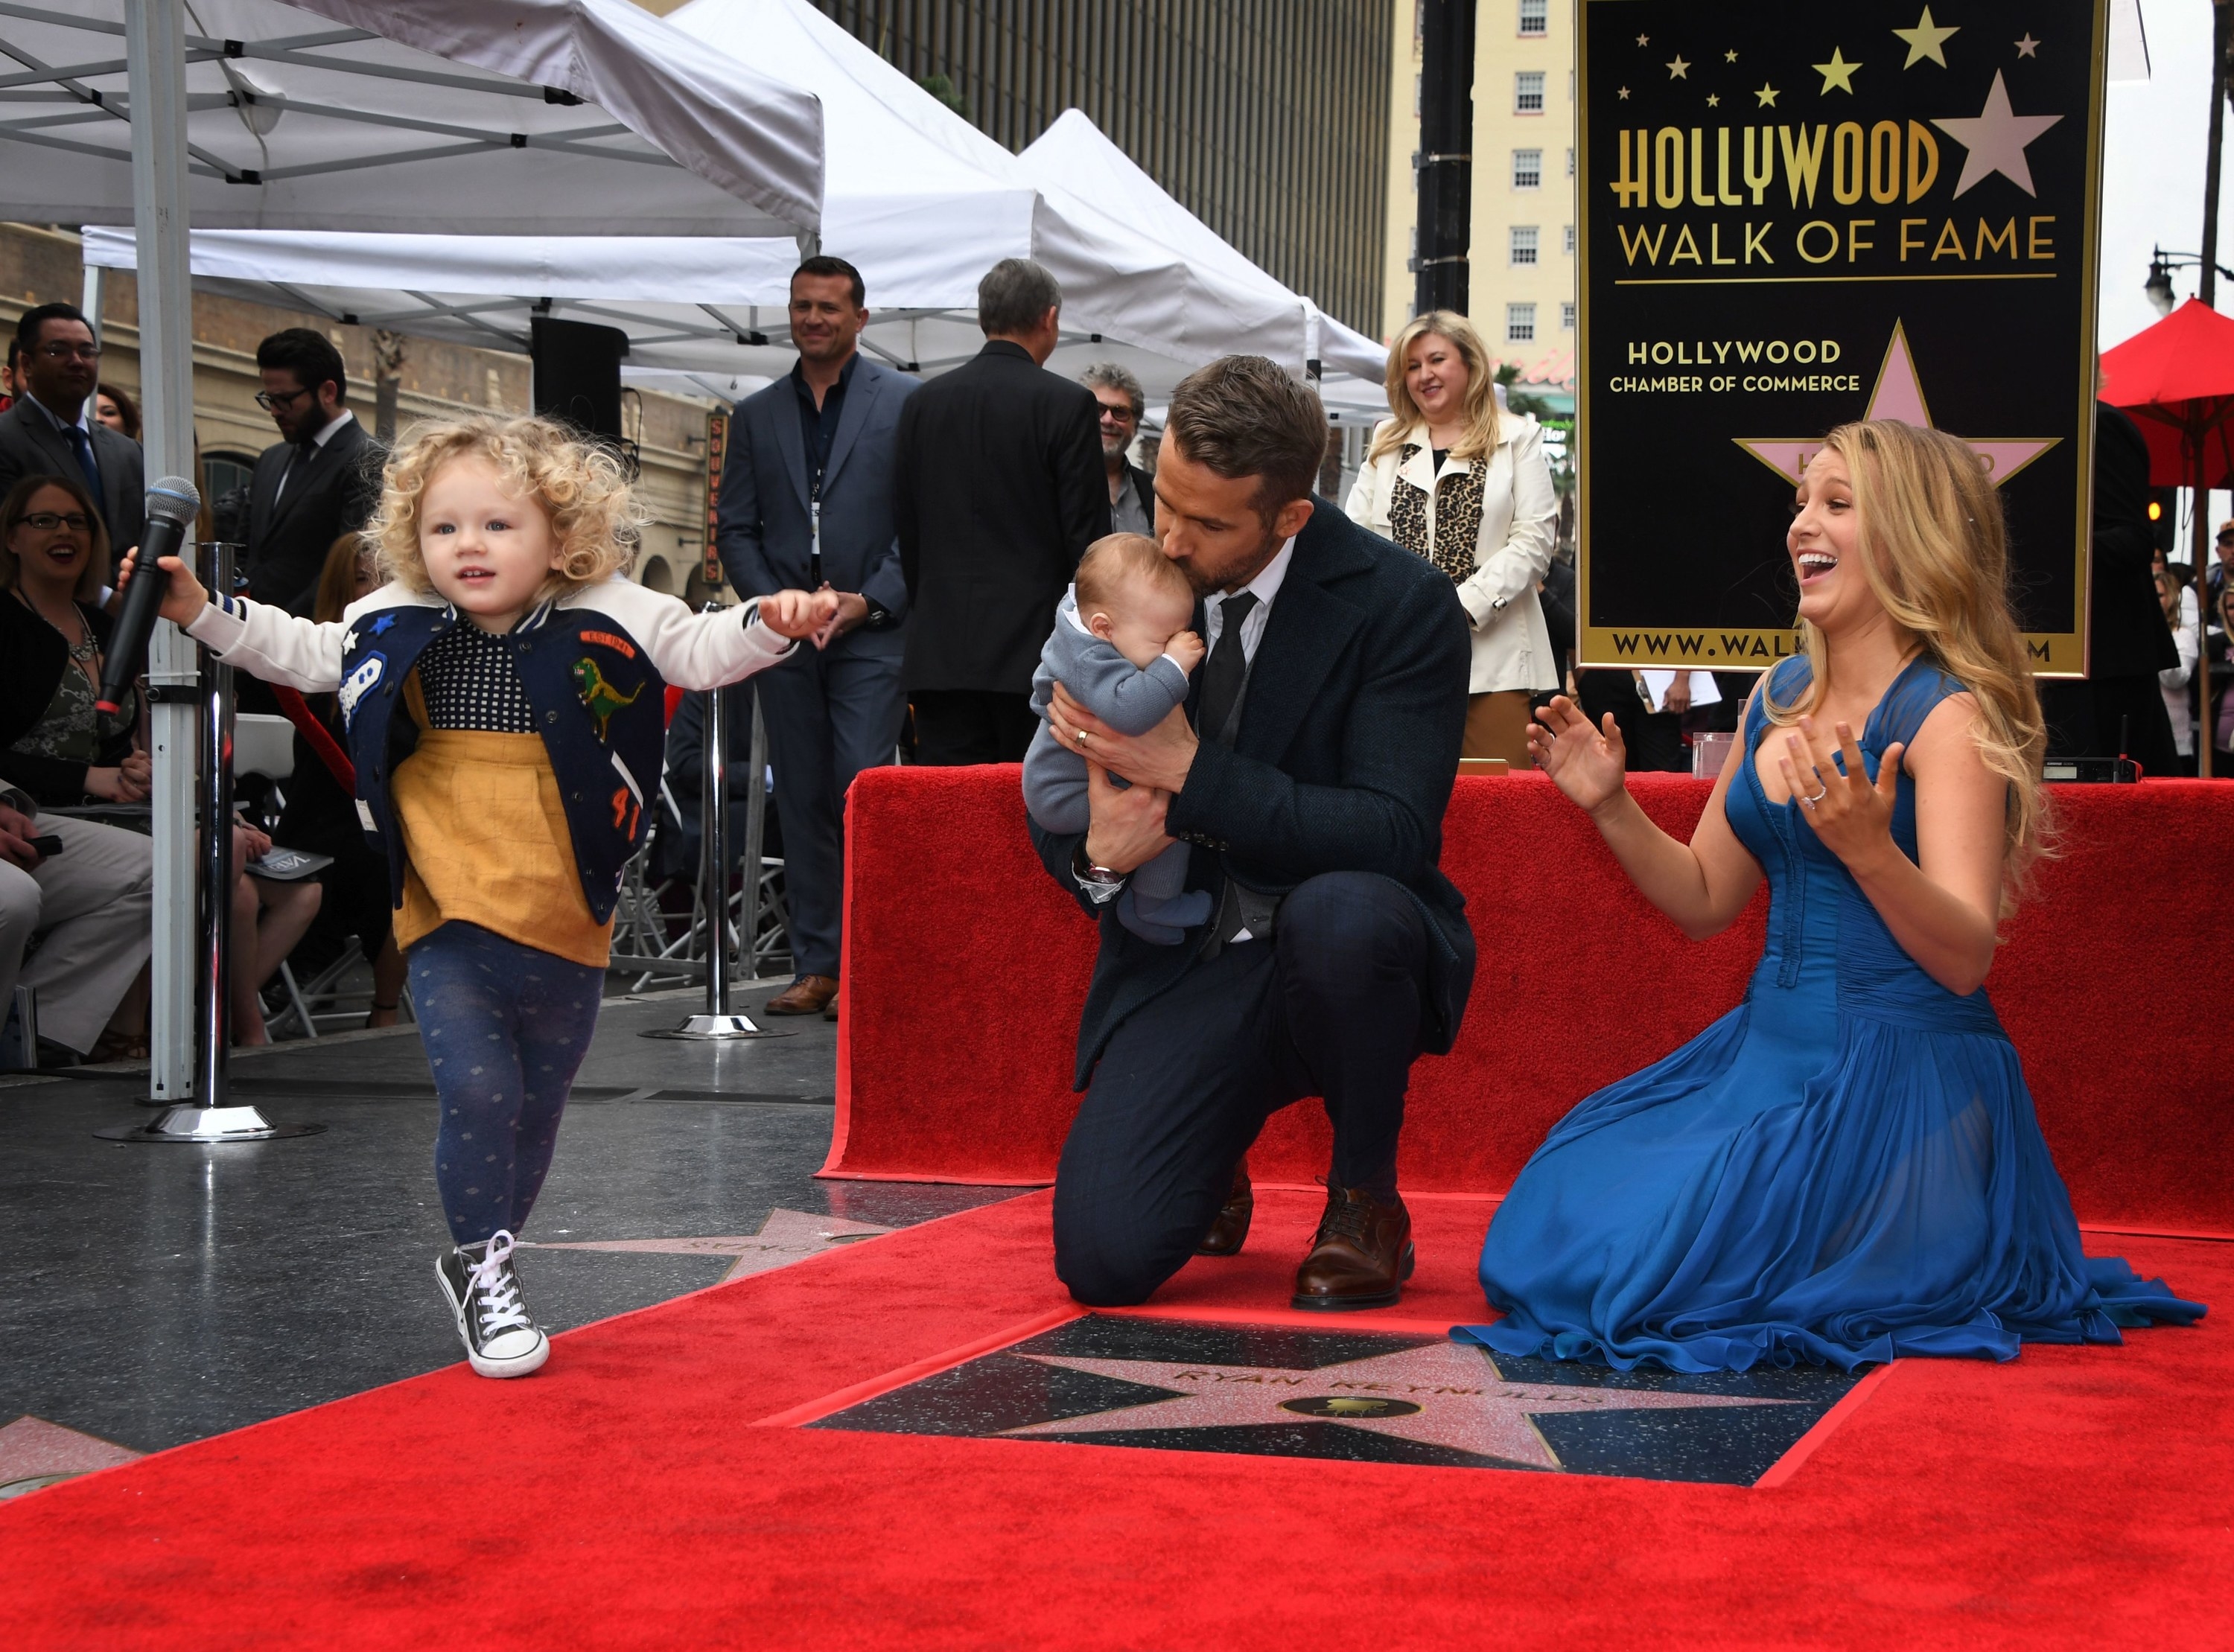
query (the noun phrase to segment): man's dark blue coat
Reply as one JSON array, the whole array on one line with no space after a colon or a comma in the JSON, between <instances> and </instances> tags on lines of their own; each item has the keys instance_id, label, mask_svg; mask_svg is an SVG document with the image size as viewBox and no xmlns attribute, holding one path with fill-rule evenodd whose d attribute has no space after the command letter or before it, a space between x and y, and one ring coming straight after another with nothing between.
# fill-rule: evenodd
<instances>
[{"instance_id":1,"label":"man's dark blue coat","mask_svg":"<svg viewBox=\"0 0 2234 1652\"><path fill-rule=\"evenodd\" d=\"M1328 500L1316 500L1275 601L1249 676L1234 747L1205 740L1167 816L1167 830L1196 846L1190 885L1219 894L1228 876L1257 891L1283 894L1317 874L1346 870L1381 873L1404 885L1420 904L1431 938L1423 1048L1444 1054L1456 1039L1473 974L1476 950L1460 892L1439 870L1442 821L1457 770L1468 701L1470 643L1467 617L1447 574L1353 523ZM1142 942L1078 889L1070 864L1084 834L1051 834L1032 825L1034 844L1050 872L1101 924L1100 953L1080 1026L1075 1085L1083 1090L1112 1033L1128 1015L1158 995L1180 987L1200 956L1200 930L1178 947Z\"/></svg>"}]
</instances>

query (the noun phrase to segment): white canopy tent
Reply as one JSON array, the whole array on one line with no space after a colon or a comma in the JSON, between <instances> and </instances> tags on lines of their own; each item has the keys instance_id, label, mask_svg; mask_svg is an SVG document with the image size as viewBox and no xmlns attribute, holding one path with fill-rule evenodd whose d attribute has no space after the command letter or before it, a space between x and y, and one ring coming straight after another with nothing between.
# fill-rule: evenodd
<instances>
[{"instance_id":1,"label":"white canopy tent","mask_svg":"<svg viewBox=\"0 0 2234 1652\"><path fill-rule=\"evenodd\" d=\"M0 3L0 53L23 68L0 78L0 139L10 165L0 170L0 217L134 225L147 474L192 474L191 325L186 231L190 222L374 231L415 229L775 237L788 253L818 232L822 190L821 110L815 98L712 54L624 0L503 0L502 5L428 0L74 0L68 11ZM198 956L194 909L197 733L213 714L197 686L194 649L166 624L151 648L156 927L151 1028L151 1098L174 1105L158 1127L164 1139L217 1139L267 1128L251 1107L197 1112L223 1091L222 994L197 1017L197 979L216 977L214 953Z\"/></svg>"},{"instance_id":2,"label":"white canopy tent","mask_svg":"<svg viewBox=\"0 0 2234 1652\"><path fill-rule=\"evenodd\" d=\"M823 122L816 98L751 68L722 61L626 0L506 0L500 6L441 0L193 0L184 8L187 213L198 225L386 232L470 227L480 233L796 236L819 230ZM42 222L132 224L134 209L124 0L71 0L68 13L16 3L0 6L0 50L23 68L0 80L0 140L16 146L0 180L0 215Z\"/></svg>"}]
</instances>

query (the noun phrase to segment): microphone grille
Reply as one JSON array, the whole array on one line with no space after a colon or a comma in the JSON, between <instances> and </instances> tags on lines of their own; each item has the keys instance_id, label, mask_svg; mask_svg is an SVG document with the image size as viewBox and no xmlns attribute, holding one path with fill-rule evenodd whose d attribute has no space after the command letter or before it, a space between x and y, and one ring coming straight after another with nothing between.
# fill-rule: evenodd
<instances>
[{"instance_id":1,"label":"microphone grille","mask_svg":"<svg viewBox=\"0 0 2234 1652\"><path fill-rule=\"evenodd\" d=\"M200 507L200 496L193 483L183 477L166 476L150 485L146 496L145 509L148 516L184 526L193 522Z\"/></svg>"}]
</instances>

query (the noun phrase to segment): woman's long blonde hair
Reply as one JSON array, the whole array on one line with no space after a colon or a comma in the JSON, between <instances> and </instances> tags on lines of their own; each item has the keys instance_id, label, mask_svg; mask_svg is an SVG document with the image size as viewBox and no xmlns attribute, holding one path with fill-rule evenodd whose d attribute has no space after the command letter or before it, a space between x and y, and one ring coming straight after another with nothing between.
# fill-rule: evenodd
<instances>
[{"instance_id":1,"label":"woman's long blonde hair","mask_svg":"<svg viewBox=\"0 0 2234 1652\"><path fill-rule=\"evenodd\" d=\"M420 544L420 509L426 487L443 465L463 457L481 457L495 469L507 493L536 502L548 517L563 556L539 594L546 598L576 587L601 581L630 566L647 516L618 458L606 447L546 417L481 415L422 423L408 431L387 462L379 507L363 532L376 549L380 571L415 591L430 589Z\"/></svg>"},{"instance_id":2,"label":"woman's long blonde hair","mask_svg":"<svg viewBox=\"0 0 2234 1652\"><path fill-rule=\"evenodd\" d=\"M1406 382L1408 350L1421 338L1433 334L1448 340L1466 363L1469 376L1463 404L1466 432L1450 451L1452 457L1468 460L1486 459L1495 451L1499 437L1499 417L1495 392L1495 367L1479 333L1464 316L1440 309L1413 318L1400 330L1390 347L1385 375L1386 395L1393 418L1377 428L1368 454L1368 463L1400 448L1406 435L1426 421Z\"/></svg>"},{"instance_id":3,"label":"woman's long blonde hair","mask_svg":"<svg viewBox=\"0 0 2234 1652\"><path fill-rule=\"evenodd\" d=\"M1972 730L1985 767L2007 780L2004 916L2023 890L2032 862L2052 851L2049 810L2041 777L2047 733L2023 634L2009 601L2006 532L2000 497L1976 452L1952 435L1895 421L1867 421L1844 425L1826 435L1823 447L1843 460L1852 480L1865 578L1889 617L1919 645L1924 656L1970 694L1977 705ZM1826 640L1804 619L1800 625L1813 672L1809 685L1788 705L1763 692L1763 708L1772 722L1789 726L1818 703L1826 678Z\"/></svg>"}]
</instances>

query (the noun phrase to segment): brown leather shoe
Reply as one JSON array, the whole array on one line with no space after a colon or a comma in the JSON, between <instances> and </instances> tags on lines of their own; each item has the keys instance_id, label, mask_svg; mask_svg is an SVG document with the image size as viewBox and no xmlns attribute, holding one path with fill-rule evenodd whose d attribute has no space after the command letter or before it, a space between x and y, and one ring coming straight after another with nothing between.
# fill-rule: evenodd
<instances>
[{"instance_id":1,"label":"brown leather shoe","mask_svg":"<svg viewBox=\"0 0 2234 1652\"><path fill-rule=\"evenodd\" d=\"M840 996L834 991L820 1012L823 1019L828 1022L834 1022L839 1019L840 1005Z\"/></svg>"},{"instance_id":2,"label":"brown leather shoe","mask_svg":"<svg viewBox=\"0 0 2234 1652\"><path fill-rule=\"evenodd\" d=\"M1360 1190L1342 1188L1329 1182L1328 1202L1312 1248L1299 1268L1291 1304L1295 1309L1338 1311L1393 1306L1400 1300L1401 1282L1411 1277L1414 1263L1409 1216L1401 1199L1383 1204Z\"/></svg>"},{"instance_id":3,"label":"brown leather shoe","mask_svg":"<svg viewBox=\"0 0 2234 1652\"><path fill-rule=\"evenodd\" d=\"M1253 1192L1244 1160L1236 1166L1229 1196L1197 1250L1196 1255L1227 1257L1240 1253L1253 1217Z\"/></svg>"},{"instance_id":4,"label":"brown leather shoe","mask_svg":"<svg viewBox=\"0 0 2234 1652\"><path fill-rule=\"evenodd\" d=\"M839 982L831 976L813 974L799 976L787 989L769 1000L765 1008L767 1013L778 1015L800 1015L819 1014L838 992Z\"/></svg>"}]
</instances>

